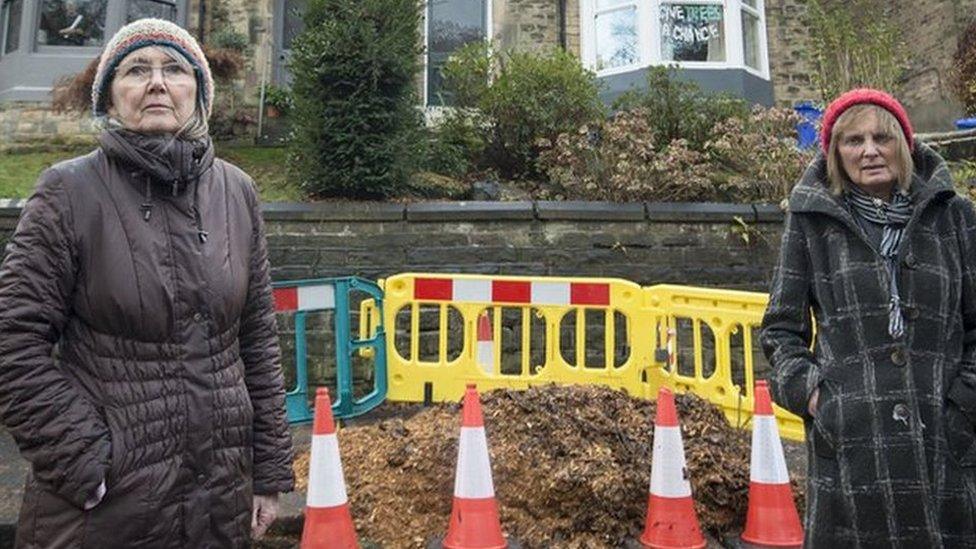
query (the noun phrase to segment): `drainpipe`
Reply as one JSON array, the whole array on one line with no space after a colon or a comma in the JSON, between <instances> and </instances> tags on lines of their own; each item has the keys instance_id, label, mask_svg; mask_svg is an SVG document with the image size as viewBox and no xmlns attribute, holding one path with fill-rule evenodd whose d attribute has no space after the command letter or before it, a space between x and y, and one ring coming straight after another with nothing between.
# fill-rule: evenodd
<instances>
[{"instance_id":1,"label":"drainpipe","mask_svg":"<svg viewBox=\"0 0 976 549\"><path fill-rule=\"evenodd\" d=\"M567 13L566 0L558 0L557 5L558 33L558 43L560 48L565 51L567 48L567 38L566 34L567 20Z\"/></svg>"},{"instance_id":2,"label":"drainpipe","mask_svg":"<svg viewBox=\"0 0 976 549\"><path fill-rule=\"evenodd\" d=\"M198 35L198 39L201 44L205 44L205 28L206 6L206 0L199 0L199 5L198 16L199 22Z\"/></svg>"}]
</instances>

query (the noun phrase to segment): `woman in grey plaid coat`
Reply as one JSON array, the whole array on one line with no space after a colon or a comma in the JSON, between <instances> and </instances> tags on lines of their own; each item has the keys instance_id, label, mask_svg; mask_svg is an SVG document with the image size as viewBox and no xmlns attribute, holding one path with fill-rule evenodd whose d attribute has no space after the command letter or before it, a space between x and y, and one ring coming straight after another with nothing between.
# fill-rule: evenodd
<instances>
[{"instance_id":1,"label":"woman in grey plaid coat","mask_svg":"<svg viewBox=\"0 0 976 549\"><path fill-rule=\"evenodd\" d=\"M806 547L976 548L976 214L971 203L955 194L944 160L923 143L915 143L907 114L897 101L883 92L862 89L845 93L826 109L822 133L823 150L791 193L780 257L763 323L762 344L774 370L771 384L776 402L805 420L809 463L806 522Z\"/></svg>"}]
</instances>

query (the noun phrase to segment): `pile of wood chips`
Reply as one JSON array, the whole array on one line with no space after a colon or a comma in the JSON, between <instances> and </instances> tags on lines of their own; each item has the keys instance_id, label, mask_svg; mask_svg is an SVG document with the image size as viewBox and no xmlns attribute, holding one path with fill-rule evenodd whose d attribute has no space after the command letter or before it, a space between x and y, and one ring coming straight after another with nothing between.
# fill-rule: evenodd
<instances>
[{"instance_id":1,"label":"pile of wood chips","mask_svg":"<svg viewBox=\"0 0 976 549\"><path fill-rule=\"evenodd\" d=\"M627 396L623 392L595 386L543 386L523 391L497 390L481 395L496 493L505 534L519 541L524 548L560 547L573 548L621 547L639 536L644 526L649 485L655 403ZM374 424L339 430L339 442L350 503L359 538L386 547L424 547L429 540L446 532L452 501L460 420L459 404L445 404L423 409L411 417L386 419ZM747 506L750 454L748 432L731 428L717 408L692 395L679 395L676 399L695 505L702 528L719 541L732 531L743 527ZM307 481L309 454L298 455L295 467L300 490ZM802 486L793 485L800 510L803 506Z\"/></svg>"}]
</instances>

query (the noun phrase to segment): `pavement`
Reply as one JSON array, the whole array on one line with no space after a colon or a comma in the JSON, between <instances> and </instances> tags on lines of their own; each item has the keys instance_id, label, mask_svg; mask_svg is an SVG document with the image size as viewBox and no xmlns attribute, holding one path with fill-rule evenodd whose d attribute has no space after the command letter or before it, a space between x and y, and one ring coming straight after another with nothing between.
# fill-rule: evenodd
<instances>
[{"instance_id":1,"label":"pavement","mask_svg":"<svg viewBox=\"0 0 976 549\"><path fill-rule=\"evenodd\" d=\"M13 547L13 536L23 496L23 490L29 465L21 456L12 438L3 426L0 426L0 549L8 549ZM279 501L279 517L297 517L301 515L305 504L305 494L298 491L282 495ZM296 425L291 428L296 452L308 450L311 439L311 424Z\"/></svg>"}]
</instances>

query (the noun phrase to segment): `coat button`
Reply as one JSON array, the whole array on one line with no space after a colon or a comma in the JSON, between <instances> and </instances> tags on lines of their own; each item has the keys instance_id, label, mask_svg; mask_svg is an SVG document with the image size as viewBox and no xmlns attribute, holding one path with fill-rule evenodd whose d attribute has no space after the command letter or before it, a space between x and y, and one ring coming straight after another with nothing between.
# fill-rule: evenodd
<instances>
[{"instance_id":1,"label":"coat button","mask_svg":"<svg viewBox=\"0 0 976 549\"><path fill-rule=\"evenodd\" d=\"M899 403L894 406L893 413L893 419L897 421L901 421L907 423L911 415L910 410L906 404L902 403Z\"/></svg>"},{"instance_id":2,"label":"coat button","mask_svg":"<svg viewBox=\"0 0 976 549\"><path fill-rule=\"evenodd\" d=\"M905 317L910 320L916 320L919 316L918 307L914 306L904 306L903 309Z\"/></svg>"},{"instance_id":3,"label":"coat button","mask_svg":"<svg viewBox=\"0 0 976 549\"><path fill-rule=\"evenodd\" d=\"M196 478L197 478L198 483L202 484L204 483L206 479L206 475L202 473L199 473Z\"/></svg>"},{"instance_id":4,"label":"coat button","mask_svg":"<svg viewBox=\"0 0 976 549\"><path fill-rule=\"evenodd\" d=\"M195 322L200 322L203 318L203 316L198 312L194 314L192 318Z\"/></svg>"},{"instance_id":5,"label":"coat button","mask_svg":"<svg viewBox=\"0 0 976 549\"><path fill-rule=\"evenodd\" d=\"M907 253L905 257L903 262L906 267L912 269L916 268L918 265L918 261L916 257L911 253Z\"/></svg>"},{"instance_id":6,"label":"coat button","mask_svg":"<svg viewBox=\"0 0 976 549\"><path fill-rule=\"evenodd\" d=\"M893 363L897 366L904 366L906 362L906 358L904 350L900 348L898 348L891 353L891 359Z\"/></svg>"}]
</instances>

